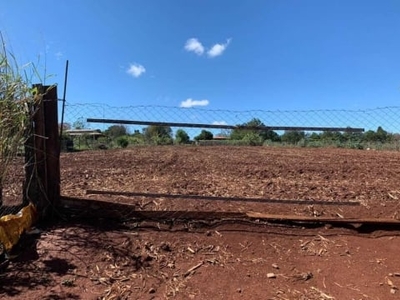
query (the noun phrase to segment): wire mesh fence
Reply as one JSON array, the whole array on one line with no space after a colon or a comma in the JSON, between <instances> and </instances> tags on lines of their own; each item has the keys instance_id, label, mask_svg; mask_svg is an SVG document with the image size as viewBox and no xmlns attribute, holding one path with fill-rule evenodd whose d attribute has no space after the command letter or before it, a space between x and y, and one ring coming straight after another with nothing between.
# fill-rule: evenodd
<instances>
[{"instance_id":1,"label":"wire mesh fence","mask_svg":"<svg viewBox=\"0 0 400 300\"><path fill-rule=\"evenodd\" d=\"M358 110L269 111L262 110L239 111L151 106L114 107L100 104L67 104L65 108L65 141L72 142L70 150L84 150L128 147L128 151L78 151L74 153L66 153L61 156L61 176L62 196L66 199L80 202L97 200L121 204L117 212L100 209L104 216L118 215L124 218L137 218L136 213L146 211L155 212L150 216L181 218L188 217L188 211L203 218L203 213L261 211L278 214L291 213L295 210L314 217L321 213L317 205L334 205L340 211L345 206L347 215L359 215L361 203L366 207L373 203L383 202L400 196L397 185L398 152L362 151L337 152L333 151L318 151L312 147L346 147L359 149L371 147L392 150L400 150L400 107L392 107ZM219 147L174 146L180 142L179 130L187 132L189 145L194 139L199 145L260 145L260 147L225 147L222 152ZM203 131L211 131L211 140ZM147 138L148 133L155 134L155 138ZM128 144L119 143L121 136ZM166 147L152 146L161 144L171 145ZM254 137L259 143L252 143ZM301 150L292 146L307 148Z\"/></svg>"},{"instance_id":2,"label":"wire mesh fence","mask_svg":"<svg viewBox=\"0 0 400 300\"><path fill-rule=\"evenodd\" d=\"M67 104L65 120L72 125L77 121L84 121L88 118L120 119L127 120L166 122L193 123L199 123L220 125L227 124L233 125L245 123L254 118L258 118L266 125L271 126L326 127L362 127L368 130L375 130L380 126L390 132L400 132L400 107L387 107L358 110L273 110L275 111L263 110L233 111L229 110L216 110L197 108L165 107L166 106L138 106L116 107L103 104Z\"/></svg>"},{"instance_id":3,"label":"wire mesh fence","mask_svg":"<svg viewBox=\"0 0 400 300\"><path fill-rule=\"evenodd\" d=\"M297 144L314 146L321 144L320 134L324 134L324 143L342 146L347 144L354 147L370 147L398 149L400 128L400 107L387 107L359 110L317 110L285 111L277 110L273 111L265 110L234 111L228 110L214 110L199 108L190 108L155 106L139 106L115 107L103 104L66 104L65 121L69 128L97 130L97 133L104 133L113 125L124 125L127 135L139 137L150 125L164 125L170 127L171 142L176 138L177 130L184 130L192 141L197 138L204 130L211 131L215 141L208 144L222 143L219 141L229 139L231 144L240 144L239 140L243 139L244 134L234 137L235 126L258 126L265 131L274 131L281 137L286 133L295 131L303 133L294 139ZM92 135L90 140L78 138L78 147L90 147L97 138ZM131 144L140 143L140 139L129 139ZM338 132L335 134L327 134L327 132ZM268 135L263 139L268 141ZM279 142L284 142L289 139L284 139ZM288 144L293 144L290 139ZM363 129L358 131L353 129Z\"/></svg>"}]
</instances>

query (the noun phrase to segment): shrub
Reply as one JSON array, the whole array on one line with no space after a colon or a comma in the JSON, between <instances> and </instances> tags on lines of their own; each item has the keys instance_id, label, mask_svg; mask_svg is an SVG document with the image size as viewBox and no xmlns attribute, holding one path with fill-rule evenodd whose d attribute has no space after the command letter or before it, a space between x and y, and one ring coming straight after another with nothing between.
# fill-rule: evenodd
<instances>
[{"instance_id":1,"label":"shrub","mask_svg":"<svg viewBox=\"0 0 400 300\"><path fill-rule=\"evenodd\" d=\"M247 143L251 146L259 146L263 144L263 140L261 136L257 133L255 132L250 132L246 133L242 140L246 142Z\"/></svg>"},{"instance_id":2,"label":"shrub","mask_svg":"<svg viewBox=\"0 0 400 300\"><path fill-rule=\"evenodd\" d=\"M188 134L182 129L178 129L175 136L175 140L177 144L188 144L190 142L190 138Z\"/></svg>"},{"instance_id":3,"label":"shrub","mask_svg":"<svg viewBox=\"0 0 400 300\"><path fill-rule=\"evenodd\" d=\"M126 138L128 137L122 136L124 137L120 137L117 139L117 143L119 147L124 148L128 147L129 143L128 139Z\"/></svg>"}]
</instances>

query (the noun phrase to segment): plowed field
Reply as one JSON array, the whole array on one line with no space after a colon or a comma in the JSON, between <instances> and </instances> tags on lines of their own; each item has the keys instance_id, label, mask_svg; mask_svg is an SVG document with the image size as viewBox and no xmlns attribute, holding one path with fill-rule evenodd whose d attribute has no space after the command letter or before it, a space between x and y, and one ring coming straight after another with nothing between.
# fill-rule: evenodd
<instances>
[{"instance_id":1,"label":"plowed field","mask_svg":"<svg viewBox=\"0 0 400 300\"><path fill-rule=\"evenodd\" d=\"M370 228L365 232L352 227L315 226L269 223L259 220L240 222L225 220L174 222L143 221L114 224L106 219L95 220L63 221L44 230L38 239L27 239L26 246L0 276L0 294L4 300L13 296L22 299L265 299L399 299L400 293L399 228ZM251 147L164 147L160 146L61 154L62 192L64 196L131 204L131 210L177 211L205 212L250 212L311 217L400 219L400 152L324 149Z\"/></svg>"}]
</instances>

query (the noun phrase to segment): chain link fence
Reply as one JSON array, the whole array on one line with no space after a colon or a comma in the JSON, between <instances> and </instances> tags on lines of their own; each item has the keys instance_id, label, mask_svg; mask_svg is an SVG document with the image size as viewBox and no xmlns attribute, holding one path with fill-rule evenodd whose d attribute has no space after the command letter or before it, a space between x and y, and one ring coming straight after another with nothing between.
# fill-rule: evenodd
<instances>
[{"instance_id":1,"label":"chain link fence","mask_svg":"<svg viewBox=\"0 0 400 300\"><path fill-rule=\"evenodd\" d=\"M387 107L359 110L296 110L290 111L251 110L247 111L215 110L200 108L188 108L157 106L139 106L115 107L103 104L66 104L65 121L69 129L88 129L97 130L98 135L105 132L113 125L124 125L129 135L142 134L150 124L170 125L172 140L176 138L176 134L179 129L184 130L192 141L199 136L204 129L211 132L218 139L232 139L232 128L237 125L253 125L262 126L264 130L272 129L281 137L289 132L297 131L303 133L293 142L289 139L280 140L280 144L287 142L294 144L315 146L321 144L320 135L325 133L323 141L331 146L372 147L394 149L399 150L400 116L400 107ZM95 133L88 131L92 134L91 139L85 138L76 139L75 146L80 149L94 145L98 138ZM130 143L139 143L139 140L130 139ZM357 132L354 128L363 129L363 133ZM333 132L346 133L349 128L347 136ZM244 137L242 135L233 139L238 140ZM96 123L87 121L96 119ZM105 139L99 139L104 143ZM203 123L205 128L200 127Z\"/></svg>"},{"instance_id":2,"label":"chain link fence","mask_svg":"<svg viewBox=\"0 0 400 300\"><path fill-rule=\"evenodd\" d=\"M390 132L400 132L400 107L386 107L358 110L348 110L344 109L336 110L255 110L242 111L222 110L215 110L199 108L189 108L158 106L135 106L117 107L104 104L91 104L66 104L65 122L72 125L77 121L84 121L88 118L93 118L116 119L146 121L163 122L195 123L214 124L229 124L233 125L245 123L254 118L259 118L266 126L331 127L362 127L368 130L375 130L380 126Z\"/></svg>"},{"instance_id":3,"label":"chain link fence","mask_svg":"<svg viewBox=\"0 0 400 300\"><path fill-rule=\"evenodd\" d=\"M397 187L390 187L390 196L385 189L376 192L384 178L398 167L390 160L395 160L399 153L385 152L380 163L392 167L385 174L377 176L371 174L370 169L375 170L374 161L367 154L376 155L382 152L362 151L329 152L306 149L302 151L298 147L328 147L364 149L400 150L400 107L390 107L360 110L330 110L274 111L262 110L240 111L154 106L115 107L101 104L67 104L65 108L65 133L64 140L73 142L72 150L78 153L63 153L61 157L61 178L62 196L73 204L79 202L92 209L91 201L98 200L126 205L121 207L97 209L107 218L115 214L125 219L138 218L138 212L150 213L151 217L191 218L191 213L205 219L203 213L227 212L264 211L267 206L270 213L283 213L282 204L287 204L285 213L292 214L294 207L305 213L318 214L313 208L314 204L346 206L346 212L357 214L361 201L385 201L387 197L398 197ZM247 146L260 145L260 147L214 147L178 146L180 129L188 133L188 144L213 145L240 145ZM168 133L170 140L146 139L151 127L157 127L156 134ZM365 169L353 168L351 180L347 179L348 161ZM128 151L79 151L86 150L126 147ZM357 185L362 183L358 178L369 178L369 188L358 189ZM207 139L204 131L212 132L212 139ZM253 137L262 138L260 143L252 143ZM118 143L121 134L128 144ZM112 127L125 130L113 132ZM156 147L164 142L170 146ZM171 128L165 132L159 128ZM76 214L83 213L80 207Z\"/></svg>"}]
</instances>

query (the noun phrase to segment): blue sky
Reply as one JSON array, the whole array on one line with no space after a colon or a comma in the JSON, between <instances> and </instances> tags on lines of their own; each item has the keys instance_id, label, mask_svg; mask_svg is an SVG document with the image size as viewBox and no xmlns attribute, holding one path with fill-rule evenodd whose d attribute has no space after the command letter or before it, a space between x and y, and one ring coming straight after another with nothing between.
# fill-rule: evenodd
<instances>
[{"instance_id":1,"label":"blue sky","mask_svg":"<svg viewBox=\"0 0 400 300\"><path fill-rule=\"evenodd\" d=\"M252 110L360 109L400 105L400 1L340 0L333 1L313 0L296 1L258 0L245 1L233 0L146 0L94 1L72 0L66 1L15 0L2 2L0 13L0 30L21 65L33 61L48 83L58 83L62 95L65 63L68 58L70 64L67 97L68 103L105 103L115 106L150 105L197 107L208 109Z\"/></svg>"}]
</instances>

